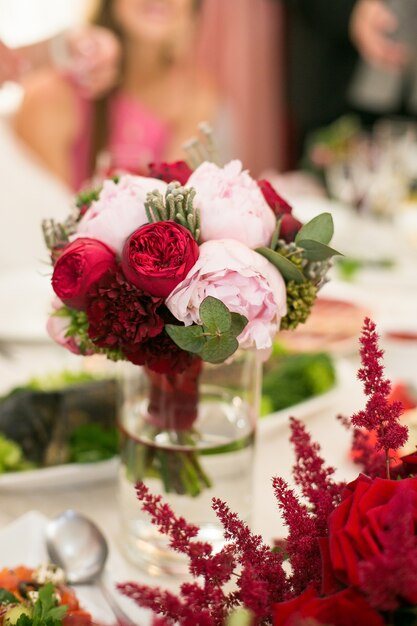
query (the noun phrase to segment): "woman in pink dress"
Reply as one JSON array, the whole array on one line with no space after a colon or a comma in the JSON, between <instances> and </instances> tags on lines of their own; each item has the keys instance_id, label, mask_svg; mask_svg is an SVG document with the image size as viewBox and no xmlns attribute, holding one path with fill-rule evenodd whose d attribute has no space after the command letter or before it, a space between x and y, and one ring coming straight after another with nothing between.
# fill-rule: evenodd
<instances>
[{"instance_id":1,"label":"woman in pink dress","mask_svg":"<svg viewBox=\"0 0 417 626\"><path fill-rule=\"evenodd\" d=\"M219 111L216 91L195 60L195 46L198 27L200 0L102 0L98 5L93 20L95 24L108 28L119 36L122 47L121 71L117 86L106 96L92 103L83 96L68 77L55 71L44 71L28 80L23 102L14 119L14 127L17 133L49 169L73 189L78 189L93 175L100 157L105 154L112 167L127 171L142 172L150 161L178 159L182 157L182 143L195 133L198 123L203 120L215 121Z\"/></svg>"}]
</instances>

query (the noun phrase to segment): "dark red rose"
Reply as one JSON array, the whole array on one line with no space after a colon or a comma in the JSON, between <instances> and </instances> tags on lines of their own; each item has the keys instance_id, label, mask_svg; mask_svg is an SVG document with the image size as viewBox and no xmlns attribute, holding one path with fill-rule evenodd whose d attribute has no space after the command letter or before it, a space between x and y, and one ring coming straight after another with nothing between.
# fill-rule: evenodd
<instances>
[{"instance_id":1,"label":"dark red rose","mask_svg":"<svg viewBox=\"0 0 417 626\"><path fill-rule=\"evenodd\" d=\"M142 290L154 296L166 298L173 290L187 275L198 259L199 251L198 245L188 230L180 225L172 221L162 221L143 225L132 234L125 243L122 254L122 268L127 278L136 286Z\"/></svg>"},{"instance_id":2,"label":"dark red rose","mask_svg":"<svg viewBox=\"0 0 417 626\"><path fill-rule=\"evenodd\" d=\"M88 294L87 311L87 316L89 324L88 335L97 346L110 349L120 349L124 354L126 350L135 350L137 345L150 337L154 337L163 331L164 321L157 311L162 306L163 300L143 292L128 281L119 269L108 271L93 287Z\"/></svg>"},{"instance_id":3,"label":"dark red rose","mask_svg":"<svg viewBox=\"0 0 417 626\"><path fill-rule=\"evenodd\" d=\"M314 588L310 587L300 596L292 600L280 603L274 606L274 626L295 626L299 623L304 623L304 620L312 620L316 624L324 624L328 626L384 626L385 622L382 616L369 605L361 594L352 588L347 589L326 597L319 597Z\"/></svg>"},{"instance_id":4,"label":"dark red rose","mask_svg":"<svg viewBox=\"0 0 417 626\"><path fill-rule=\"evenodd\" d=\"M266 201L276 216L281 218L280 237L287 242L294 241L296 235L302 226L301 222L292 216L292 208L285 199L279 195L269 181L265 180L259 180L258 185L260 188Z\"/></svg>"},{"instance_id":5,"label":"dark red rose","mask_svg":"<svg viewBox=\"0 0 417 626\"><path fill-rule=\"evenodd\" d=\"M170 163L163 162L161 163L149 163L149 176L165 181L167 183L178 181L181 185L185 185L192 173L192 170L185 161L178 161Z\"/></svg>"},{"instance_id":6,"label":"dark red rose","mask_svg":"<svg viewBox=\"0 0 417 626\"><path fill-rule=\"evenodd\" d=\"M279 195L269 181L262 179L257 181L258 185L260 188L266 201L277 217L283 214L292 214L292 208L290 204L283 198Z\"/></svg>"},{"instance_id":7,"label":"dark red rose","mask_svg":"<svg viewBox=\"0 0 417 626\"><path fill-rule=\"evenodd\" d=\"M404 476L417 476L417 452L415 452L399 458L400 459L400 464L398 467L399 473Z\"/></svg>"},{"instance_id":8,"label":"dark red rose","mask_svg":"<svg viewBox=\"0 0 417 626\"><path fill-rule=\"evenodd\" d=\"M281 239L283 239L288 243L294 241L295 237L303 224L292 215L288 214L284 214L281 218L281 222L280 233L279 235Z\"/></svg>"},{"instance_id":9,"label":"dark red rose","mask_svg":"<svg viewBox=\"0 0 417 626\"><path fill-rule=\"evenodd\" d=\"M401 480L391 480L380 478L371 479L361 474L354 482L348 484L342 495L342 501L331 514L328 521L329 533L328 543L329 557L329 564L336 580L346 585L361 586L362 582L361 567L366 563L382 555L389 519L396 519L398 508L398 495L402 490L406 490L414 503L412 510L412 517L414 521L414 528L411 532L416 533L417 523L417 478L409 478ZM417 603L417 595L414 588L405 587L402 594L403 598L413 604Z\"/></svg>"},{"instance_id":10,"label":"dark red rose","mask_svg":"<svg viewBox=\"0 0 417 626\"><path fill-rule=\"evenodd\" d=\"M52 282L53 289L59 298L69 307L76 309L84 310L86 305L86 296L91 287L95 284L106 271L116 267L115 253L105 244L92 238L79 238L66 246L59 256L54 267Z\"/></svg>"},{"instance_id":11,"label":"dark red rose","mask_svg":"<svg viewBox=\"0 0 417 626\"><path fill-rule=\"evenodd\" d=\"M145 365L152 371L162 374L168 374L179 373L190 367L193 360L193 355L179 348L164 331L156 337L144 341L130 349L127 349L123 352L128 360L137 365Z\"/></svg>"}]
</instances>

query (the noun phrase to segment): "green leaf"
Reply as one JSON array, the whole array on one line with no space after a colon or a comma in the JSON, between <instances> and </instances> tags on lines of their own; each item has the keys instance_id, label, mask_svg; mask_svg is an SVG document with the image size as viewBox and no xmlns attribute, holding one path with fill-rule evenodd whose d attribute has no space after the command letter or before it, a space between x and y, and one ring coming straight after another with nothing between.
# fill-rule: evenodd
<instances>
[{"instance_id":1,"label":"green leaf","mask_svg":"<svg viewBox=\"0 0 417 626\"><path fill-rule=\"evenodd\" d=\"M275 266L280 272L284 278L288 281L292 280L298 283L304 282L306 280L302 272L290 261L288 259L277 252L265 247L261 247L256 249L257 252L263 256Z\"/></svg>"},{"instance_id":2,"label":"green leaf","mask_svg":"<svg viewBox=\"0 0 417 626\"><path fill-rule=\"evenodd\" d=\"M181 326L168 324L164 327L167 333L177 346L186 351L195 353L199 353L205 345L205 339L203 335L203 330L201 326L193 325L187 327L185 326Z\"/></svg>"},{"instance_id":3,"label":"green leaf","mask_svg":"<svg viewBox=\"0 0 417 626\"><path fill-rule=\"evenodd\" d=\"M219 300L211 296L207 296L202 302L200 306L199 313L204 329L214 334L228 332L231 326L231 314L228 308Z\"/></svg>"},{"instance_id":4,"label":"green leaf","mask_svg":"<svg viewBox=\"0 0 417 626\"><path fill-rule=\"evenodd\" d=\"M219 336L215 336L207 340L203 349L201 350L200 355L203 360L214 364L223 362L236 351L239 345L237 340L230 332Z\"/></svg>"},{"instance_id":5,"label":"green leaf","mask_svg":"<svg viewBox=\"0 0 417 626\"><path fill-rule=\"evenodd\" d=\"M39 593L38 598L34 605L32 618L33 626L43 626L50 622L51 626L56 624L60 624L62 619L68 610L68 606L56 606L56 601L54 585L52 583L48 583L39 589Z\"/></svg>"},{"instance_id":6,"label":"green leaf","mask_svg":"<svg viewBox=\"0 0 417 626\"><path fill-rule=\"evenodd\" d=\"M304 249L304 257L311 261L321 261L329 258L335 255L341 255L341 253L331 247L317 241L305 239L297 242L300 247Z\"/></svg>"},{"instance_id":7,"label":"green leaf","mask_svg":"<svg viewBox=\"0 0 417 626\"><path fill-rule=\"evenodd\" d=\"M301 240L313 240L325 244L329 243L333 235L334 231L333 219L331 213L324 213L314 217L311 221L304 225L296 235L295 242L300 245Z\"/></svg>"},{"instance_id":8,"label":"green leaf","mask_svg":"<svg viewBox=\"0 0 417 626\"><path fill-rule=\"evenodd\" d=\"M244 316L238 313L232 312L231 315L231 324L230 331L233 336L239 336L244 329L248 323L248 319Z\"/></svg>"},{"instance_id":9,"label":"green leaf","mask_svg":"<svg viewBox=\"0 0 417 626\"><path fill-rule=\"evenodd\" d=\"M15 596L10 592L4 588L0 588L0 605L10 604L14 604L19 603L19 601L16 596Z\"/></svg>"}]
</instances>

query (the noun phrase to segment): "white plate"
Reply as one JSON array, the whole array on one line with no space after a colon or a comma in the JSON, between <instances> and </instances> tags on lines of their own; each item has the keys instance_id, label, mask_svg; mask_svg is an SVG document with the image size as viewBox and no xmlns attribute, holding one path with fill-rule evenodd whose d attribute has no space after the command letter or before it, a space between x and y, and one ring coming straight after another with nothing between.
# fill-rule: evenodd
<instances>
[{"instance_id":1,"label":"white plate","mask_svg":"<svg viewBox=\"0 0 417 626\"><path fill-rule=\"evenodd\" d=\"M336 403L338 396L345 384L348 384L355 376L353 367L347 360L339 359L335 361L336 377L336 383L330 390L322 394L313 397L305 401L270 414L259 419L258 430L261 435L272 431L284 424L288 424L288 419L292 416L298 419L303 419L327 409ZM338 413L336 409L335 416Z\"/></svg>"},{"instance_id":2,"label":"white plate","mask_svg":"<svg viewBox=\"0 0 417 626\"><path fill-rule=\"evenodd\" d=\"M51 341L46 331L46 325L53 297L53 293L50 283L50 278L46 273L51 271L45 265L45 275L41 275L40 270L34 267L0 272L0 289L2 305L0 315L0 339L10 341Z\"/></svg>"},{"instance_id":3,"label":"white plate","mask_svg":"<svg viewBox=\"0 0 417 626\"><path fill-rule=\"evenodd\" d=\"M5 473L0 475L0 490L7 489L11 489L28 490L60 486L61 487L82 485L116 478L119 462L118 458L113 458L108 460L85 464L70 464L54 466L26 471Z\"/></svg>"},{"instance_id":4,"label":"white plate","mask_svg":"<svg viewBox=\"0 0 417 626\"><path fill-rule=\"evenodd\" d=\"M30 511L0 530L0 568L5 567L12 568L21 565L29 567L35 567L48 561L48 557L45 545L45 529L48 519L38 511ZM91 613L95 621L103 626L114 624L115 620L100 589L94 585L78 585L75 589L82 607ZM117 554L113 554L110 546L110 557L113 567L109 566L105 576L107 589L114 595L120 596L114 589L116 580L125 580L126 574L123 570L123 563ZM148 626L150 623L149 612L138 608L125 598L119 596L118 601L134 620L142 626ZM115 564L118 572L113 571Z\"/></svg>"}]
</instances>

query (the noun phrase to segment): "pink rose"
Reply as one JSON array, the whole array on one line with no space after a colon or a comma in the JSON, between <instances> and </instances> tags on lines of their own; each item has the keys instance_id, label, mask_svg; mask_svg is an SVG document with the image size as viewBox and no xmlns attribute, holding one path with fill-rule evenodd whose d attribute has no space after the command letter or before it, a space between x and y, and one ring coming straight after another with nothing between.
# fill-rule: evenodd
<instances>
[{"instance_id":1,"label":"pink rose","mask_svg":"<svg viewBox=\"0 0 417 626\"><path fill-rule=\"evenodd\" d=\"M194 323L200 323L199 308L202 301L209 295L221 300L231 311L244 315L250 322L238 338L240 346L244 348L255 347L259 349L266 349L271 347L273 339L279 327L281 318L286 314L286 293L285 282L276 268L262 256L236 240L224 239L203 243L200 247L200 256L185 278L174 290L166 301L166 305L174 316L188 326Z\"/></svg>"},{"instance_id":2,"label":"pink rose","mask_svg":"<svg viewBox=\"0 0 417 626\"><path fill-rule=\"evenodd\" d=\"M52 304L53 310L47 322L47 331L52 340L61 346L73 353L78 355L82 354L87 356L94 353L90 350L82 352L76 336L67 336L71 321L71 318L65 314L65 310L62 301L56 297Z\"/></svg>"},{"instance_id":3,"label":"pink rose","mask_svg":"<svg viewBox=\"0 0 417 626\"><path fill-rule=\"evenodd\" d=\"M144 204L148 192L157 190L164 194L167 186L163 181L157 179L138 176L126 175L121 177L118 184L111 180L105 181L99 198L86 212L77 227L77 236L88 236L99 240L108 245L120 255L125 241L132 232L148 221L145 210Z\"/></svg>"},{"instance_id":4,"label":"pink rose","mask_svg":"<svg viewBox=\"0 0 417 626\"><path fill-rule=\"evenodd\" d=\"M251 178L247 171L242 171L242 163L236 159L222 168L212 163L206 162L199 166L190 177L187 183L187 187L194 187L196 191L195 205L201 210L201 237L203 241L225 239L235 239L252 248L269 245L276 225L276 219L272 210L268 205L256 181Z\"/></svg>"}]
</instances>

